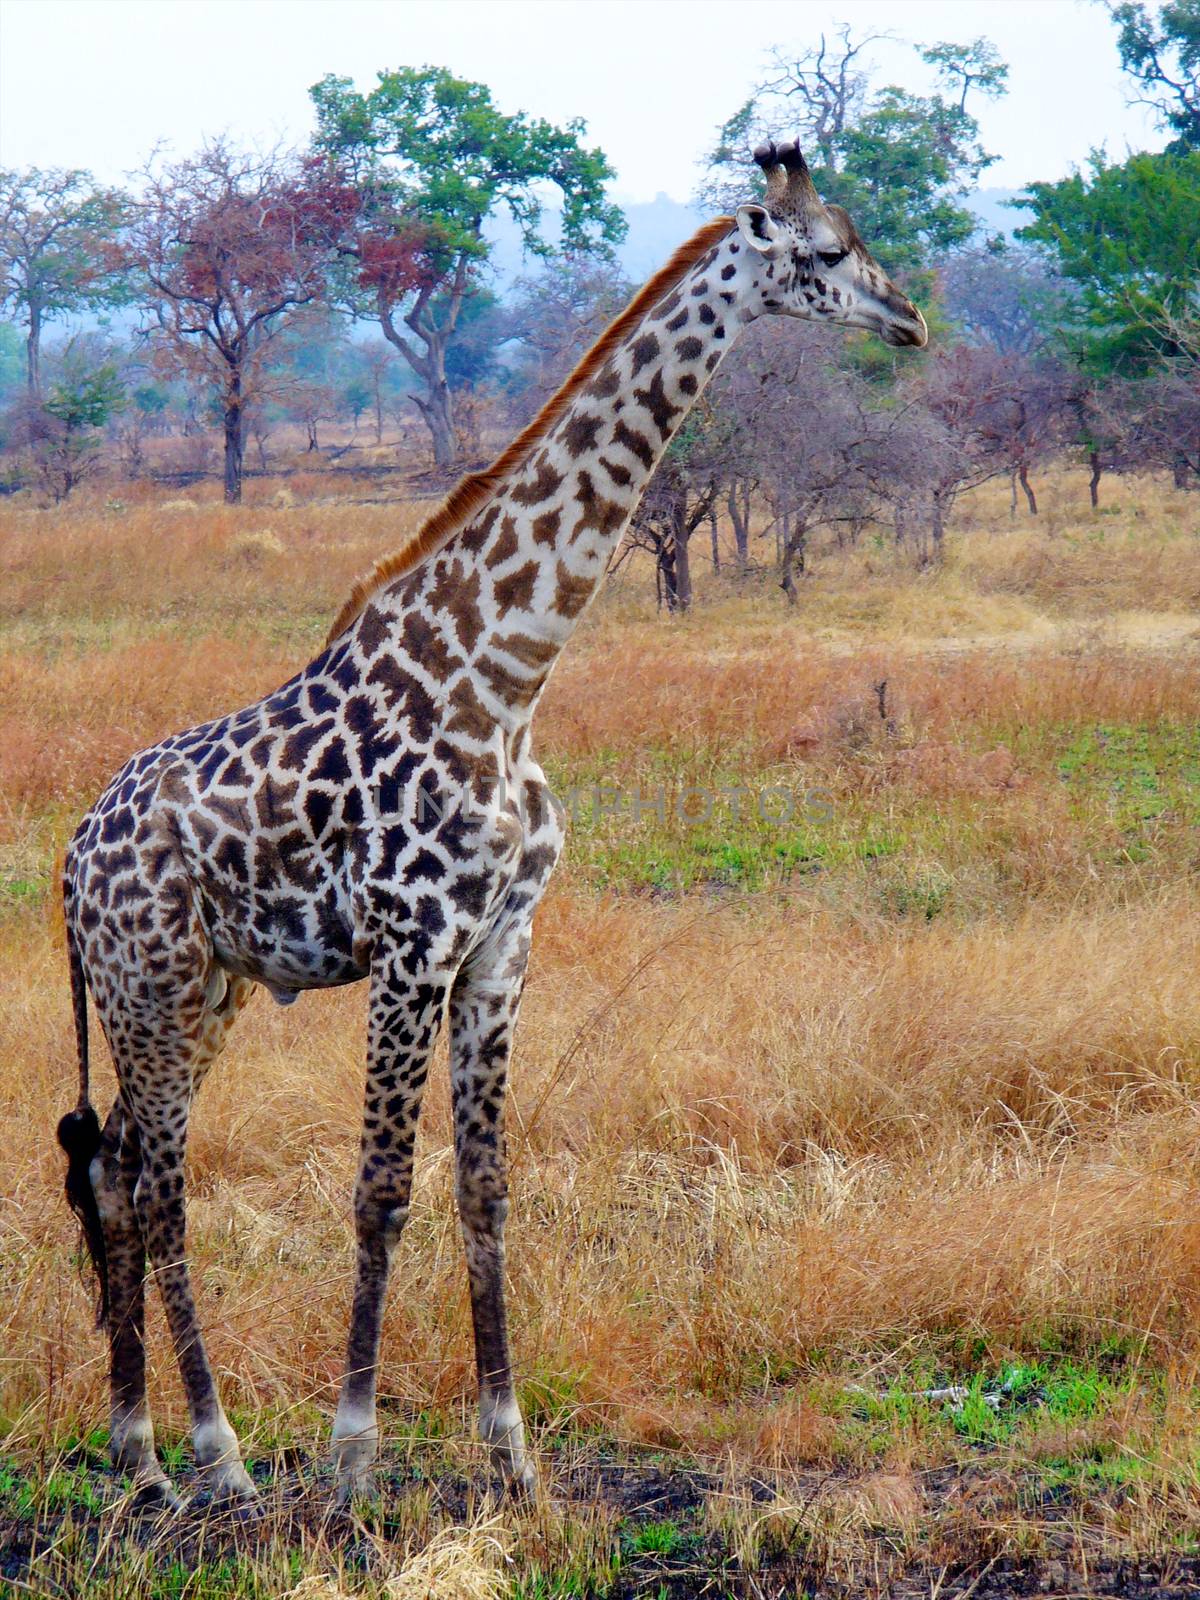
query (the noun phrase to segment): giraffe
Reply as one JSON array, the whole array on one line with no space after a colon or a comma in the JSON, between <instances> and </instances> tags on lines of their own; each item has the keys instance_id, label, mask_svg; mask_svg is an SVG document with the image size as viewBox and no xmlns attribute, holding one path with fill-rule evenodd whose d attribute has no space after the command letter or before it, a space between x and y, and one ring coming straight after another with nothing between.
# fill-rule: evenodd
<instances>
[{"instance_id":1,"label":"giraffe","mask_svg":"<svg viewBox=\"0 0 1200 1600\"><path fill-rule=\"evenodd\" d=\"M355 1278L345 1368L331 1436L340 1498L369 1490L378 1443L377 1367L388 1270L408 1214L418 1113L436 1036L448 1016L457 1200L465 1249L476 1351L480 1434L502 1476L516 1492L536 1486L514 1389L504 1299L504 1097L534 911L563 845L563 816L531 751L530 722L549 673L594 593L663 450L741 329L770 312L873 330L895 347L926 343L924 319L873 260L844 209L821 203L797 144L769 144L754 153L767 178L764 198L705 224L633 298L536 418L487 470L465 477L412 541L356 585L320 653L286 684L251 706L166 739L130 759L80 825L66 854L62 892L80 1077L79 1104L59 1124L68 1192L97 1272L110 1352L112 1461L145 1500L177 1503L155 1453L143 1351L146 1256L157 1278L188 1401L197 1470L216 1498L236 1504L255 1495L215 1383L196 1315L185 1251L184 1155L190 1105L256 985L288 1004L302 991L368 980L368 1041L362 1139L354 1196ZM89 1099L87 1000L89 990L117 1072L118 1096L102 1128Z\"/></svg>"}]
</instances>

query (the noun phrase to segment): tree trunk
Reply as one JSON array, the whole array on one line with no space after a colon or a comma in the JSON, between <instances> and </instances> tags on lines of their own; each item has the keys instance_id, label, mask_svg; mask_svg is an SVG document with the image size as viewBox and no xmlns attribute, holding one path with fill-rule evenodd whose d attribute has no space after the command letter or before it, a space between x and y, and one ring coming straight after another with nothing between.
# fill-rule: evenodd
<instances>
[{"instance_id":1,"label":"tree trunk","mask_svg":"<svg viewBox=\"0 0 1200 1600\"><path fill-rule=\"evenodd\" d=\"M1173 485L1176 489L1186 490L1190 489L1189 476L1189 464L1185 455L1177 454L1172 461Z\"/></svg>"},{"instance_id":2,"label":"tree trunk","mask_svg":"<svg viewBox=\"0 0 1200 1600\"><path fill-rule=\"evenodd\" d=\"M659 585L659 609L665 603L667 611L674 614L679 608L677 578L675 566L676 548L672 536L662 537L658 546L656 567Z\"/></svg>"},{"instance_id":3,"label":"tree trunk","mask_svg":"<svg viewBox=\"0 0 1200 1600\"><path fill-rule=\"evenodd\" d=\"M943 555L944 523L944 508L943 497L940 491L934 491L932 498L931 532L933 544L931 558L932 562L940 563Z\"/></svg>"},{"instance_id":4,"label":"tree trunk","mask_svg":"<svg viewBox=\"0 0 1200 1600\"><path fill-rule=\"evenodd\" d=\"M445 338L440 332L432 329L423 334L427 345L427 354L420 373L427 393L413 397L431 434L435 467L442 470L453 466L458 454L450 389L445 373Z\"/></svg>"},{"instance_id":5,"label":"tree trunk","mask_svg":"<svg viewBox=\"0 0 1200 1600\"><path fill-rule=\"evenodd\" d=\"M40 341L42 322L41 308L35 300L29 304L29 325L26 343L27 365L27 383L29 398L35 403L40 403L41 397L40 353Z\"/></svg>"},{"instance_id":6,"label":"tree trunk","mask_svg":"<svg viewBox=\"0 0 1200 1600\"><path fill-rule=\"evenodd\" d=\"M1094 450L1089 453L1089 461L1091 469L1089 484L1090 503L1093 510L1099 509L1098 490L1103 469L1099 452Z\"/></svg>"},{"instance_id":7,"label":"tree trunk","mask_svg":"<svg viewBox=\"0 0 1200 1600\"><path fill-rule=\"evenodd\" d=\"M786 594L789 604L795 604L798 598L793 568L802 575L805 570L807 527L803 520L798 519L793 527L789 518L785 513L783 539L780 558L780 585Z\"/></svg>"},{"instance_id":8,"label":"tree trunk","mask_svg":"<svg viewBox=\"0 0 1200 1600\"><path fill-rule=\"evenodd\" d=\"M692 602L688 532L686 524L686 496L680 495L680 503L676 509L672 534L673 560L677 608L682 611L689 609Z\"/></svg>"},{"instance_id":9,"label":"tree trunk","mask_svg":"<svg viewBox=\"0 0 1200 1600\"><path fill-rule=\"evenodd\" d=\"M383 421L381 387L378 373L375 378L374 387L375 435L375 442L378 447L382 444Z\"/></svg>"},{"instance_id":10,"label":"tree trunk","mask_svg":"<svg viewBox=\"0 0 1200 1600\"><path fill-rule=\"evenodd\" d=\"M708 518L710 527L711 553L714 574L719 574L721 569L720 564L720 555L718 531L718 520L715 505L709 511Z\"/></svg>"},{"instance_id":11,"label":"tree trunk","mask_svg":"<svg viewBox=\"0 0 1200 1600\"><path fill-rule=\"evenodd\" d=\"M1018 480L1026 497L1030 514L1038 515L1038 508L1035 494L1028 478L1028 469L1026 464L1022 463L1017 474Z\"/></svg>"},{"instance_id":12,"label":"tree trunk","mask_svg":"<svg viewBox=\"0 0 1200 1600\"><path fill-rule=\"evenodd\" d=\"M748 566L749 491L745 489L740 496L738 488L735 484L728 491L727 506L734 533L737 564L740 572L744 574Z\"/></svg>"},{"instance_id":13,"label":"tree trunk","mask_svg":"<svg viewBox=\"0 0 1200 1600\"><path fill-rule=\"evenodd\" d=\"M231 376L226 392L223 417L224 429L224 499L227 504L238 504L241 500L244 446L244 420L240 373L235 373Z\"/></svg>"}]
</instances>

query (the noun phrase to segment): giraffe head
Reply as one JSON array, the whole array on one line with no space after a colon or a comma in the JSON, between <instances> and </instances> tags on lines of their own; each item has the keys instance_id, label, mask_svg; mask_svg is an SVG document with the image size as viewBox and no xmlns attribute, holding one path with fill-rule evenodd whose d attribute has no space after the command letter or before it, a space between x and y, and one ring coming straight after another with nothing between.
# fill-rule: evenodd
<instances>
[{"instance_id":1,"label":"giraffe head","mask_svg":"<svg viewBox=\"0 0 1200 1600\"><path fill-rule=\"evenodd\" d=\"M762 310L872 330L893 346L925 346L929 334L920 311L894 285L868 251L846 210L820 200L798 143L769 143L755 150L755 161L763 168L767 181L764 203L740 205L735 218L743 242L769 265L767 281L762 284Z\"/></svg>"}]
</instances>

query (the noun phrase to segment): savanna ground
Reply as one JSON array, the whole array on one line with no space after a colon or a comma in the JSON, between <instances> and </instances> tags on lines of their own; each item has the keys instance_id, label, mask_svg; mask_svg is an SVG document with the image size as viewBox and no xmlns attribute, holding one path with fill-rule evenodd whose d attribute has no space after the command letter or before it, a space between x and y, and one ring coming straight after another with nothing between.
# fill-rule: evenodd
<instances>
[{"instance_id":1,"label":"savanna ground","mask_svg":"<svg viewBox=\"0 0 1200 1600\"><path fill-rule=\"evenodd\" d=\"M1108 483L1097 515L1078 472L1045 483L1041 518L1010 523L1006 493L985 489L963 506L943 570L921 574L868 534L855 551L821 551L792 611L768 579L702 578L693 615L656 618L647 572L623 569L579 631L540 710L539 754L577 812L565 858L541 914L511 1093L510 1307L524 1395L547 1495L533 1510L496 1502L472 1430L470 1320L451 1192L451 1132L444 1070L426 1097L413 1214L397 1262L381 1372L386 1442L380 1505L333 1518L322 1452L343 1348L352 1258L349 1200L360 1118L363 991L307 995L289 1011L256 997L197 1104L190 1143L191 1245L211 1351L265 1501L259 1520L229 1525L198 1503L165 1525L138 1518L105 1463L105 1358L65 1204L53 1124L74 1097L74 1059L54 865L77 818L129 751L274 686L315 650L351 579L427 511L400 479L318 475L252 481L242 508L220 506L211 487L102 486L53 511L16 496L0 506L0 941L6 978L0 1020L0 1592L77 1597L435 1597L1182 1594L1200 1586L1200 500L1145 480ZM183 1399L155 1300L148 1349L160 1445L179 1484L191 1481ZM718 798L707 821L679 817L686 790L744 789ZM791 820L758 814L764 790L793 794ZM112 1091L101 1045L93 1098Z\"/></svg>"}]
</instances>

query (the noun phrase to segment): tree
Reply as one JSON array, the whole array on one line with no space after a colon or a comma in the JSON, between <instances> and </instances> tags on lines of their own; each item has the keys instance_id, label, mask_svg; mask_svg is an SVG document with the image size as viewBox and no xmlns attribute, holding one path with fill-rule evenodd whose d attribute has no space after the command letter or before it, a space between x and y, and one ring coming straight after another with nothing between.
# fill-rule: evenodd
<instances>
[{"instance_id":1,"label":"tree","mask_svg":"<svg viewBox=\"0 0 1200 1600\"><path fill-rule=\"evenodd\" d=\"M116 239L125 214L126 198L117 191L98 187L88 171L24 169L0 169L0 307L21 316L26 326L26 378L29 397L36 402L41 394L41 339L47 321L74 313L120 303L125 293Z\"/></svg>"},{"instance_id":2,"label":"tree","mask_svg":"<svg viewBox=\"0 0 1200 1600\"><path fill-rule=\"evenodd\" d=\"M971 343L988 345L1005 355L1032 355L1055 341L1062 327L1074 318L1075 287L1056 273L1043 251L993 240L983 247L955 251L939 267L943 307L950 320Z\"/></svg>"},{"instance_id":3,"label":"tree","mask_svg":"<svg viewBox=\"0 0 1200 1600\"><path fill-rule=\"evenodd\" d=\"M590 256L568 256L514 282L508 303L505 331L515 356L508 383L515 419L522 427L568 376L578 361L630 299L634 289L615 262Z\"/></svg>"},{"instance_id":4,"label":"tree","mask_svg":"<svg viewBox=\"0 0 1200 1600\"><path fill-rule=\"evenodd\" d=\"M1020 201L1034 212L1034 222L1018 230L1018 237L1045 246L1057 259L1060 272L1080 288L1084 318L1072 342L1077 359L1099 370L1143 371L1160 359L1178 354L1169 332L1172 319L1194 309L1200 286L1200 154L1199 150L1180 153L1138 154L1112 166L1099 151L1092 154L1089 175L1077 173L1060 181L1033 183Z\"/></svg>"},{"instance_id":5,"label":"tree","mask_svg":"<svg viewBox=\"0 0 1200 1600\"><path fill-rule=\"evenodd\" d=\"M957 203L993 159L980 148L977 121L967 109L968 93L1003 94L1007 69L986 39L964 45L938 44L920 53L938 72L940 88L922 96L893 85L871 91L865 53L877 35L856 39L846 25L833 44L822 35L818 46L798 56L776 53L771 74L754 87L751 97L721 128L710 162L709 197L729 201L733 181L743 190L750 150L781 127L798 128L817 187L825 199L845 206L886 270L919 270L935 254L966 242L976 226L973 214Z\"/></svg>"},{"instance_id":6,"label":"tree","mask_svg":"<svg viewBox=\"0 0 1200 1600\"><path fill-rule=\"evenodd\" d=\"M353 269L347 286L352 304L377 318L385 337L406 360L422 386L413 397L430 432L437 467L450 466L456 450L447 353L461 326L464 306L480 291L480 273L491 251L482 226L502 206L518 225L527 252L545 259L554 249L541 235L540 186L553 183L562 197L560 244L566 251L603 253L624 234L624 216L605 198L604 185L614 174L601 150L581 145L584 124L576 118L560 129L541 119L501 113L484 84L457 78L443 68L425 67L382 73L374 90L360 94L349 79L328 76L310 90L318 116L317 148L356 185L362 203L354 228L342 248Z\"/></svg>"},{"instance_id":7,"label":"tree","mask_svg":"<svg viewBox=\"0 0 1200 1600\"><path fill-rule=\"evenodd\" d=\"M1110 14L1118 26L1118 48L1123 68L1144 90L1134 99L1155 109L1161 125L1176 134L1171 153L1200 149L1200 0L1168 0L1155 17L1137 0L1109 4Z\"/></svg>"},{"instance_id":8,"label":"tree","mask_svg":"<svg viewBox=\"0 0 1200 1600\"><path fill-rule=\"evenodd\" d=\"M241 154L223 139L209 143L193 158L149 171L129 229L124 257L137 277L140 297L154 319L150 335L169 368L200 382L218 403L223 423L225 500L233 504L241 498L246 415L273 345L298 311L322 295L334 247L354 206L354 198L328 182L326 174L286 156Z\"/></svg>"},{"instance_id":9,"label":"tree","mask_svg":"<svg viewBox=\"0 0 1200 1600\"><path fill-rule=\"evenodd\" d=\"M33 442L34 454L42 480L56 502L66 499L76 485L95 467L100 457L101 431L126 404L126 394L116 363L110 359L98 359L93 340L72 340L63 354L61 373L34 415Z\"/></svg>"},{"instance_id":10,"label":"tree","mask_svg":"<svg viewBox=\"0 0 1200 1600\"><path fill-rule=\"evenodd\" d=\"M278 338L274 359L262 385L262 398L269 397L288 419L299 423L305 428L307 451L319 451L318 425L336 415L346 356L345 331L336 315L324 305L298 309Z\"/></svg>"},{"instance_id":11,"label":"tree","mask_svg":"<svg viewBox=\"0 0 1200 1600\"><path fill-rule=\"evenodd\" d=\"M691 412L668 446L636 509L627 536L627 547L647 549L654 557L658 603L672 613L690 609L692 594L689 541L698 527L714 513L726 465L719 428L715 428L712 407L705 398Z\"/></svg>"}]
</instances>

